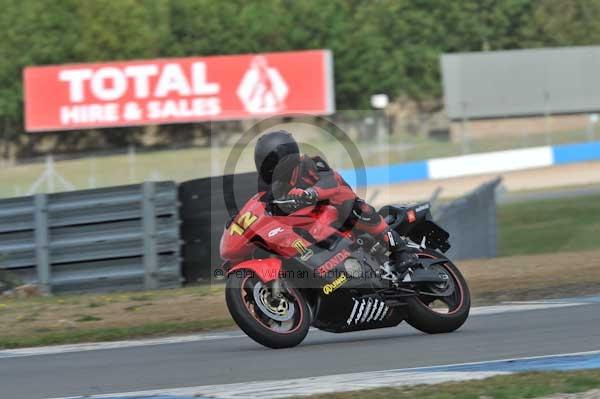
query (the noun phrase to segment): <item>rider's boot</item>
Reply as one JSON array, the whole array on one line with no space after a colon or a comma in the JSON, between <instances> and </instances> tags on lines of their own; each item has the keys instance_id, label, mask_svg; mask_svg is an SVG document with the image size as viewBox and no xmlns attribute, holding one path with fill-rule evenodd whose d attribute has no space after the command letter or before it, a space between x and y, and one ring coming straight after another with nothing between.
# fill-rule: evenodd
<instances>
[{"instance_id":1,"label":"rider's boot","mask_svg":"<svg viewBox=\"0 0 600 399\"><path fill-rule=\"evenodd\" d=\"M385 232L384 240L390 252L390 263L393 267L396 273L401 276L404 276L409 269L417 265L419 259L417 255L409 248L404 240L398 233L391 229Z\"/></svg>"}]
</instances>

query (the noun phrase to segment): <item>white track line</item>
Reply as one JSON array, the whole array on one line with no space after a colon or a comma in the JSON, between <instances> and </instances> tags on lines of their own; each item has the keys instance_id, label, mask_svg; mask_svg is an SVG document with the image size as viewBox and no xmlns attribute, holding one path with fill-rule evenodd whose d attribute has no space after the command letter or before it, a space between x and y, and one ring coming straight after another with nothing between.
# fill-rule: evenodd
<instances>
[{"instance_id":1,"label":"white track line","mask_svg":"<svg viewBox=\"0 0 600 399\"><path fill-rule=\"evenodd\" d=\"M565 302L561 303L549 302L521 302L517 303L507 304L493 306L477 307L472 308L470 312L470 316L477 316L498 314L505 313L519 312L524 311L543 310L567 307L587 305L589 303L583 302Z\"/></svg>"},{"instance_id":2,"label":"white track line","mask_svg":"<svg viewBox=\"0 0 600 399\"><path fill-rule=\"evenodd\" d=\"M52 399L101 399L134 398L138 399L162 396L191 398L238 399L275 399L293 396L302 396L338 392L342 392L381 387L394 387L441 383L451 381L463 381L475 379L482 379L501 374L510 374L505 372L401 372L384 371L348 374L274 381L254 382L170 389L166 389L87 396L77 396Z\"/></svg>"},{"instance_id":3,"label":"white track line","mask_svg":"<svg viewBox=\"0 0 600 399\"><path fill-rule=\"evenodd\" d=\"M435 367L443 367L485 365L500 362L513 362L549 359L566 356L597 355L600 351L585 352L495 360L403 369L364 372L282 380L248 382L240 383L142 391L88 396L75 396L55 399L71 399L142 398L157 396L207 397L219 399L275 399L293 396L301 396L337 392L341 392L382 387L393 387L410 386L422 384L434 384L451 381L462 381L487 378L492 376L510 374L510 372L502 371L436 371Z\"/></svg>"},{"instance_id":4,"label":"white track line","mask_svg":"<svg viewBox=\"0 0 600 399\"><path fill-rule=\"evenodd\" d=\"M0 350L0 360L8 358L47 355L78 352L115 349L185 343L245 338L245 334L237 331L223 333L199 334L161 338L107 342L62 345L17 349ZM472 307L470 314L472 316L481 316L526 311L542 310L575 306L580 306L590 304L583 301L577 302L544 302L537 301L533 302L521 302L502 305L481 307Z\"/></svg>"}]
</instances>

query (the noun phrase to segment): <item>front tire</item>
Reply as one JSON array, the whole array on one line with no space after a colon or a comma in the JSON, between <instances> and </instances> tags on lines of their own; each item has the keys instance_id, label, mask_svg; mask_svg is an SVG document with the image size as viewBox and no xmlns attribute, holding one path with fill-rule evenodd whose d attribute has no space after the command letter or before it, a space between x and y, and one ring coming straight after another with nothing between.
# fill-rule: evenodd
<instances>
[{"instance_id":1,"label":"front tire","mask_svg":"<svg viewBox=\"0 0 600 399\"><path fill-rule=\"evenodd\" d=\"M289 286L289 283L280 280L282 296L272 297L272 283L265 284L249 270L242 270L232 273L227 277L226 288L226 303L232 317L239 327L253 340L267 347L275 349L294 347L301 343L307 335L311 322L311 313L305 298L294 288Z\"/></svg>"},{"instance_id":2,"label":"front tire","mask_svg":"<svg viewBox=\"0 0 600 399\"><path fill-rule=\"evenodd\" d=\"M464 278L458 269L452 262L449 261L443 264L433 265L436 267L443 269L449 276L454 288L453 294L446 297L435 298L448 308L445 313L442 310L435 307L438 301L432 300L433 296L421 295L408 299L408 313L407 322L416 329L429 334L448 333L454 331L462 326L468 317L470 309L471 302L469 289ZM417 255L421 258L439 258L444 256L435 251L428 250L424 250Z\"/></svg>"}]
</instances>

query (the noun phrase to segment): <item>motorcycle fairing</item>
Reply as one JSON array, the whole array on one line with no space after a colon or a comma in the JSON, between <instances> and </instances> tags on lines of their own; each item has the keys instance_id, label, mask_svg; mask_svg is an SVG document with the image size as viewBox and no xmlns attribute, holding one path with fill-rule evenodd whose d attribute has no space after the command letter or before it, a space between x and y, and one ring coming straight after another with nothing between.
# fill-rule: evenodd
<instances>
[{"instance_id":1,"label":"motorcycle fairing","mask_svg":"<svg viewBox=\"0 0 600 399\"><path fill-rule=\"evenodd\" d=\"M236 265L227 271L227 275L240 271L248 270L256 274L256 275L263 283L267 283L277 279L280 275L282 266L281 260L277 258L267 258L265 259L253 259L241 262Z\"/></svg>"},{"instance_id":2,"label":"motorcycle fairing","mask_svg":"<svg viewBox=\"0 0 600 399\"><path fill-rule=\"evenodd\" d=\"M337 219L337 210L332 207L305 208L291 215L281 216L272 215L266 208L266 204L259 199L264 193L259 193L250 199L239 212L236 216L227 223L226 230L221 239L220 246L221 258L232 261L241 260L251 256L257 245L268 242L271 250L279 255L289 258L299 255L307 258L311 255L309 247L313 244L296 232L294 228L302 228L306 230L314 242L318 242L337 233L336 229L330 225Z\"/></svg>"},{"instance_id":3,"label":"motorcycle fairing","mask_svg":"<svg viewBox=\"0 0 600 399\"><path fill-rule=\"evenodd\" d=\"M401 206L386 206L380 209L378 213L381 215L389 226L401 235L409 237L412 241L418 244L423 243L426 248L434 249L438 249L444 252L448 251L451 247L448 241L450 235L432 220L432 217L429 203L425 202L411 205Z\"/></svg>"},{"instance_id":4,"label":"motorcycle fairing","mask_svg":"<svg viewBox=\"0 0 600 399\"><path fill-rule=\"evenodd\" d=\"M319 207L300 210L291 215L275 216L260 199L262 194L259 193L249 200L236 216L228 222L220 244L221 256L227 261L235 265L228 273L245 269L253 272L265 283L271 281L281 274L284 259L295 259L297 264L302 264L307 269L302 273L290 273L287 277L293 280L293 275L303 276L302 284L321 289L323 285L330 283L336 278L328 279L316 278L315 269L338 252L347 248L350 243L331 226L337 217L337 210L332 207ZM257 248L268 243L269 250L282 258L250 259ZM343 262L340 262L341 269L338 273L343 272ZM286 271L291 267L288 261ZM328 245L332 242L333 246Z\"/></svg>"},{"instance_id":5,"label":"motorcycle fairing","mask_svg":"<svg viewBox=\"0 0 600 399\"><path fill-rule=\"evenodd\" d=\"M333 333L339 333L372 329L391 327L395 326L402 322L406 316L406 310L402 307L391 307L379 295L356 295L350 290L340 290L339 294L326 299L321 298L318 303L315 320L313 324L316 328Z\"/></svg>"}]
</instances>

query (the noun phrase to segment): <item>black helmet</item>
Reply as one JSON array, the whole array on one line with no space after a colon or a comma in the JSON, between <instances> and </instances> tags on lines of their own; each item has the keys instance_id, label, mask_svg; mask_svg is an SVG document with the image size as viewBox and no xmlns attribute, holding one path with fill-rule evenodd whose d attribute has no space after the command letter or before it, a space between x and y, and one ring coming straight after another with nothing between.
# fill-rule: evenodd
<instances>
[{"instance_id":1,"label":"black helmet","mask_svg":"<svg viewBox=\"0 0 600 399\"><path fill-rule=\"evenodd\" d=\"M299 146L291 134L285 130L281 130L267 133L261 136L256 143L254 156L255 160L255 164L260 177L266 184L272 184L273 173L278 163L284 158L291 156L295 156L299 157Z\"/></svg>"}]
</instances>

